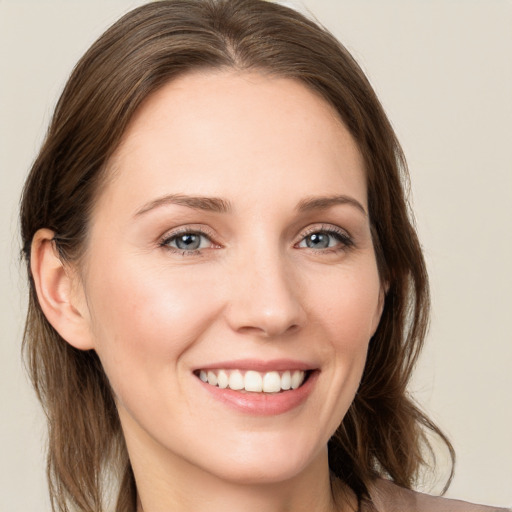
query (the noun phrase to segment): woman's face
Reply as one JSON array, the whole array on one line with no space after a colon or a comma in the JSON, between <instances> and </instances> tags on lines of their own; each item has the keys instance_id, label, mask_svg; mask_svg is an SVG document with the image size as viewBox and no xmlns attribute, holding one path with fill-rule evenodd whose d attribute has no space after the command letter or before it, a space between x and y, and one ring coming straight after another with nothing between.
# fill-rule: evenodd
<instances>
[{"instance_id":1,"label":"woman's face","mask_svg":"<svg viewBox=\"0 0 512 512\"><path fill-rule=\"evenodd\" d=\"M283 481L326 459L326 445L354 398L364 368L368 344L379 322L384 298L370 234L364 164L354 141L331 107L299 82L249 73L220 71L188 74L164 86L141 107L109 166L110 175L93 212L82 279L91 347L97 351L112 386L132 461L152 467L175 468L241 482Z\"/></svg>"}]
</instances>

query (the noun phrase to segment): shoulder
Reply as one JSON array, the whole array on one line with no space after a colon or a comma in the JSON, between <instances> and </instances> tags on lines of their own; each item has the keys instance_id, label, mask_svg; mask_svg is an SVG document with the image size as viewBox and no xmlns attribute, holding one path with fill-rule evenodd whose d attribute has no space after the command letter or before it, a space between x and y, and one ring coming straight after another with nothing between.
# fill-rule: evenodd
<instances>
[{"instance_id":1,"label":"shoulder","mask_svg":"<svg viewBox=\"0 0 512 512\"><path fill-rule=\"evenodd\" d=\"M387 480L379 479L370 488L370 494L371 498L370 502L362 506L361 512L402 512L406 511L411 512L507 512L512 510L467 503L462 501L427 495L406 489L400 487Z\"/></svg>"}]
</instances>

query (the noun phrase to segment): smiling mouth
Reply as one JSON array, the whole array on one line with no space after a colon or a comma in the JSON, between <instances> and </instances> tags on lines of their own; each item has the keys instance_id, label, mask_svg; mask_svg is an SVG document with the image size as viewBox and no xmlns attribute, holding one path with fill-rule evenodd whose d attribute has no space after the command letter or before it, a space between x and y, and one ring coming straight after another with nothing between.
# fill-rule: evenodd
<instances>
[{"instance_id":1,"label":"smiling mouth","mask_svg":"<svg viewBox=\"0 0 512 512\"><path fill-rule=\"evenodd\" d=\"M223 389L229 389L242 392L263 393L281 393L299 388L306 382L312 371L295 370L260 372L251 370L244 371L235 369L231 370L225 369L210 370L198 370L194 373L200 380L209 385Z\"/></svg>"}]
</instances>

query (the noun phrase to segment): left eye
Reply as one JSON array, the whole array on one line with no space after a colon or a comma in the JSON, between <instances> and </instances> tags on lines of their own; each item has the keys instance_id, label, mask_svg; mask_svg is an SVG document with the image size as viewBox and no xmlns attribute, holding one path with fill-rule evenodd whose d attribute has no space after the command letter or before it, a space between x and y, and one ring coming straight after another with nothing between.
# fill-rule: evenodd
<instances>
[{"instance_id":1,"label":"left eye","mask_svg":"<svg viewBox=\"0 0 512 512\"><path fill-rule=\"evenodd\" d=\"M164 241L163 245L183 251L193 251L202 249L210 246L211 242L209 238L205 235L200 233L194 232L187 232L174 235L168 238Z\"/></svg>"},{"instance_id":2,"label":"left eye","mask_svg":"<svg viewBox=\"0 0 512 512\"><path fill-rule=\"evenodd\" d=\"M334 232L322 231L318 231L309 234L302 239L298 246L299 247L305 247L315 249L324 249L341 245L347 245L343 238L340 234Z\"/></svg>"}]
</instances>

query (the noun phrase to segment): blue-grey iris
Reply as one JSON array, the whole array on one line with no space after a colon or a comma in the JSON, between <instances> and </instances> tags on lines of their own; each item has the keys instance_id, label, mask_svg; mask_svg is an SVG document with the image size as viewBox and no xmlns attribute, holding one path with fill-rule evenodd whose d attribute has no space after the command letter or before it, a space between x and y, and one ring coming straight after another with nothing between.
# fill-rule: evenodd
<instances>
[{"instance_id":1,"label":"blue-grey iris","mask_svg":"<svg viewBox=\"0 0 512 512\"><path fill-rule=\"evenodd\" d=\"M306 243L307 247L312 248L325 248L329 247L330 235L323 233L315 233L310 235L306 239Z\"/></svg>"},{"instance_id":2,"label":"blue-grey iris","mask_svg":"<svg viewBox=\"0 0 512 512\"><path fill-rule=\"evenodd\" d=\"M201 236L197 234L189 233L178 236L175 241L177 248L184 250L195 250L199 248L201 243Z\"/></svg>"}]
</instances>

